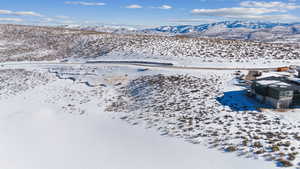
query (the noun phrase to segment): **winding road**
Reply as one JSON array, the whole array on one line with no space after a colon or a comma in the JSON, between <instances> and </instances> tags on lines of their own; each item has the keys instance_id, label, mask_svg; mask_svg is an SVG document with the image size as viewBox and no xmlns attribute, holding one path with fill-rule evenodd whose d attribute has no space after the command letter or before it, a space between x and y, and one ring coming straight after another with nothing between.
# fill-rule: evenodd
<instances>
[{"instance_id":1,"label":"winding road","mask_svg":"<svg viewBox=\"0 0 300 169\"><path fill-rule=\"evenodd\" d=\"M10 66L31 65L83 65L92 65L99 66L97 65L114 66L126 66L144 68L150 68L169 69L192 70L263 70L261 71L267 70L271 71L276 70L279 68L277 67L261 67L257 68L249 67L250 68L244 67L210 67L182 66L177 66L172 63L157 62L143 61L89 61L85 62L25 62L15 63L17 62L9 63L4 63L0 64L1 67Z\"/></svg>"}]
</instances>

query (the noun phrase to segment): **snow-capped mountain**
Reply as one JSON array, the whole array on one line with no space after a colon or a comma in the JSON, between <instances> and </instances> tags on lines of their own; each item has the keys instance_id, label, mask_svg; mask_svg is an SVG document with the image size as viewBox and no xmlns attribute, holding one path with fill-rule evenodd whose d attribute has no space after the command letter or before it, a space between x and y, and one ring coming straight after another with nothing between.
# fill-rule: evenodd
<instances>
[{"instance_id":1,"label":"snow-capped mountain","mask_svg":"<svg viewBox=\"0 0 300 169\"><path fill-rule=\"evenodd\" d=\"M195 26L191 25L169 26L164 26L147 30L147 31L160 32L174 34L181 34L193 36L214 37L229 39L237 39L258 40L263 41L267 39L270 40L270 39L275 40L284 38L285 36L289 36L293 35L300 34L300 23L277 23L261 22L239 21L223 21L225 22L220 22L208 24L197 25ZM261 36L254 36L258 34ZM256 38L259 37L259 39Z\"/></svg>"},{"instance_id":2,"label":"snow-capped mountain","mask_svg":"<svg viewBox=\"0 0 300 169\"><path fill-rule=\"evenodd\" d=\"M225 21L216 23L197 25L190 25L168 26L164 26L153 28L148 28L144 26L118 25L90 25L66 25L62 27L66 28L70 28L85 31L92 31L112 33L119 34L136 34L159 35L164 35L168 36L177 35L181 35L197 37L206 37L226 39L251 40L257 41L272 42L283 42L292 43L299 42L300 32L300 23L279 23L261 22L239 21Z\"/></svg>"},{"instance_id":3,"label":"snow-capped mountain","mask_svg":"<svg viewBox=\"0 0 300 169\"><path fill-rule=\"evenodd\" d=\"M215 27L222 27L225 29L236 29L240 28L256 30L259 29L272 29L278 27L287 27L300 26L300 23L276 23L258 22L238 21L223 21L225 22L220 22L208 24L196 25L197 26L190 25L170 26L164 26L152 29L150 30L155 31L173 33L182 33L199 32L203 32Z\"/></svg>"},{"instance_id":4,"label":"snow-capped mountain","mask_svg":"<svg viewBox=\"0 0 300 169\"><path fill-rule=\"evenodd\" d=\"M140 29L141 30L147 29L147 27L139 25L122 25L104 24L98 24L96 25L65 25L62 27L66 28L77 29L85 31L89 31L104 32L109 33L126 34L136 34L140 33Z\"/></svg>"}]
</instances>

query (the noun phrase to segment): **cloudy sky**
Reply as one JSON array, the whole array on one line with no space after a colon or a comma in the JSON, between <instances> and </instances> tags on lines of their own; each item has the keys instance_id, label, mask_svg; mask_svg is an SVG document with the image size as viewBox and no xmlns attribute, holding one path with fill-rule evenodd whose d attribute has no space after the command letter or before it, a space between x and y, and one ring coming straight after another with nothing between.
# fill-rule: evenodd
<instances>
[{"instance_id":1,"label":"cloudy sky","mask_svg":"<svg viewBox=\"0 0 300 169\"><path fill-rule=\"evenodd\" d=\"M75 0L15 0L1 0L0 5L0 23L38 24L43 25L52 24L109 24L132 25L145 25L149 26L166 25L193 24L197 24L208 23L227 20L252 20L276 22L300 22L300 0L268 1L252 1L230 0L86 0L79 1Z\"/></svg>"}]
</instances>

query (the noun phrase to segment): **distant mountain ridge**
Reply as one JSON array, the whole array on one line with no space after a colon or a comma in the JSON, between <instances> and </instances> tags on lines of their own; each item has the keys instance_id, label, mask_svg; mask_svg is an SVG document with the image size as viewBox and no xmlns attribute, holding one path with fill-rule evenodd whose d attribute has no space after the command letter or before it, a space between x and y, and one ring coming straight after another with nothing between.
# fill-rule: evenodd
<instances>
[{"instance_id":1,"label":"distant mountain ridge","mask_svg":"<svg viewBox=\"0 0 300 169\"><path fill-rule=\"evenodd\" d=\"M219 22L208 24L204 24L193 26L194 25L189 25L169 26L163 26L147 30L155 31L173 33L183 33L198 32L202 32L207 30L213 27L222 25L226 28L231 29L243 28L256 30L254 29L271 29L278 26L285 27L300 26L300 23L278 23L258 22L240 21L222 21L224 22Z\"/></svg>"},{"instance_id":2,"label":"distant mountain ridge","mask_svg":"<svg viewBox=\"0 0 300 169\"><path fill-rule=\"evenodd\" d=\"M223 21L209 24L193 25L166 26L148 28L140 26L118 25L97 25L93 26L81 25L67 25L63 27L68 28L73 28L81 30L87 30L92 31L113 33L120 34L136 34L159 35L164 35L168 36L181 35L192 37L219 38L224 39L245 40L249 40L265 42L293 43L300 43L300 23L279 23L263 22L241 21Z\"/></svg>"},{"instance_id":3,"label":"distant mountain ridge","mask_svg":"<svg viewBox=\"0 0 300 169\"><path fill-rule=\"evenodd\" d=\"M261 22L239 21L223 21L225 22L220 22L208 24L196 25L163 26L155 28L144 30L144 32L157 32L176 35L182 35L202 37L211 37L227 39L255 40L258 41L270 41L274 42L283 40L286 42L300 42L300 23L281 23Z\"/></svg>"}]
</instances>

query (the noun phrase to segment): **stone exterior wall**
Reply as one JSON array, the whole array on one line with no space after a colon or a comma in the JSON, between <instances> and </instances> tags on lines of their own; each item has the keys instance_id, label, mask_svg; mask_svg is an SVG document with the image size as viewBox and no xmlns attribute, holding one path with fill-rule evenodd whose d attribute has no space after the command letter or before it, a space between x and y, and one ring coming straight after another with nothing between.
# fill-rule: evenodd
<instances>
[{"instance_id":1,"label":"stone exterior wall","mask_svg":"<svg viewBox=\"0 0 300 169\"><path fill-rule=\"evenodd\" d=\"M291 105L293 101L293 98L277 99L276 99L269 97L266 96L265 99L265 103L266 103L273 106L273 107L278 109L279 108L289 108Z\"/></svg>"}]
</instances>

